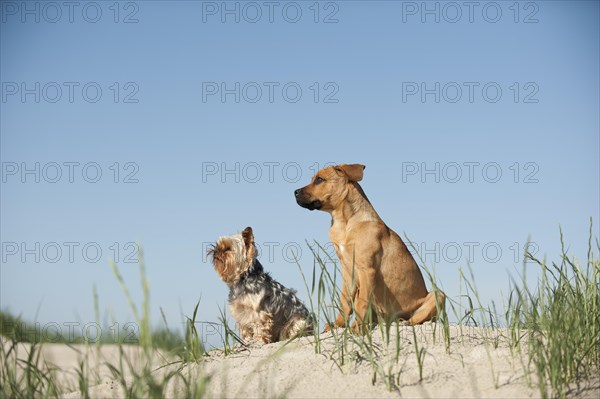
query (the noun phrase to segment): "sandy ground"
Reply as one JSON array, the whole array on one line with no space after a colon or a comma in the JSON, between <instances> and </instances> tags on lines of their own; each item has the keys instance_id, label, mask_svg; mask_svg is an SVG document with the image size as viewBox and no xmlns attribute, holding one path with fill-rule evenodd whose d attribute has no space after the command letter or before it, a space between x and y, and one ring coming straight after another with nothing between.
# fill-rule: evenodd
<instances>
[{"instance_id":1,"label":"sandy ground","mask_svg":"<svg viewBox=\"0 0 600 399\"><path fill-rule=\"evenodd\" d=\"M132 370L137 370L149 361L154 374L159 379L167 373L177 370L192 382L207 381L206 397L232 397L349 398L395 397L520 398L541 397L540 389L535 386L536 377L525 371L527 354L514 351L507 345L506 331L451 326L451 343L448 351L441 337L439 327L437 333L431 324L414 328L401 326L398 334L393 330L387 344L378 328L372 333L372 350L366 349L355 336L348 335L346 341L329 333L320 335L320 353L316 353L315 337L306 337L287 343L282 342L263 346L237 347L226 356L221 350L211 351L202 363L184 366L180 363L160 367L174 361L155 351L150 361L145 359L136 347L124 347L125 356L132 361ZM93 347L52 344L43 346L42 353L47 362L59 367L58 377L67 398L79 397L76 371L82 359L89 365L88 373L97 384L88 389L91 396L101 398L116 398L126 396L120 385L105 364L119 365L120 352L116 346L102 346L98 357ZM569 397L600 398L600 378L572 388L568 393ZM165 397L184 397L188 395L179 377L167 386ZM131 380L132 375L125 366L125 380ZM419 361L417 353L421 353L422 377L419 373ZM20 350L28 350L25 345Z\"/></svg>"}]
</instances>

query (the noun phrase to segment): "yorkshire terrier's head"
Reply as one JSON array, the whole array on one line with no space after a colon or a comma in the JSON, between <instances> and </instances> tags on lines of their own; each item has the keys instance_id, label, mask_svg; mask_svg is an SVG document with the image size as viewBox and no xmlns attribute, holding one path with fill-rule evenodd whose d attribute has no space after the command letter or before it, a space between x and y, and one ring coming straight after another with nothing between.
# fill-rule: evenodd
<instances>
[{"instance_id":1,"label":"yorkshire terrier's head","mask_svg":"<svg viewBox=\"0 0 600 399\"><path fill-rule=\"evenodd\" d=\"M242 233L229 236L220 237L214 246L208 251L208 255L212 257L215 270L219 276L226 284L231 285L237 283L242 275L248 271L253 266L256 256L256 250L252 228L247 226Z\"/></svg>"}]
</instances>

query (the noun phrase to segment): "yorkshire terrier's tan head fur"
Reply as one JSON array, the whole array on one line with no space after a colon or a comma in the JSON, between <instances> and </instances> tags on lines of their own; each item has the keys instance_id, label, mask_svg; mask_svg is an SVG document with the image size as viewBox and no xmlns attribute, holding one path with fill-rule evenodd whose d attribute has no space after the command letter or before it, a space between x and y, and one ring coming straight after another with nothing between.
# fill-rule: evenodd
<instances>
[{"instance_id":1,"label":"yorkshire terrier's tan head fur","mask_svg":"<svg viewBox=\"0 0 600 399\"><path fill-rule=\"evenodd\" d=\"M214 246L207 253L213 257L213 263L215 270L219 276L225 283L229 285L237 283L242 275L252 266L257 254L255 245L253 232L251 227L246 227L242 233L220 237Z\"/></svg>"}]
</instances>

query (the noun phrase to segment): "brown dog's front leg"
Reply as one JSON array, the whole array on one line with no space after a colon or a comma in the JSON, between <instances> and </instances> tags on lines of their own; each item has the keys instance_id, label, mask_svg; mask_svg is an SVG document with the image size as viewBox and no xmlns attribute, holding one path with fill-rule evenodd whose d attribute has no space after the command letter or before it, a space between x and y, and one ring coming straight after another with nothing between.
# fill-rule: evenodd
<instances>
[{"instance_id":1,"label":"brown dog's front leg","mask_svg":"<svg viewBox=\"0 0 600 399\"><path fill-rule=\"evenodd\" d=\"M352 327L353 331L357 333L363 333L365 325L368 325L377 320L377 316L373 308L373 302L372 304L373 297L372 295L375 288L375 272L373 268L368 268L359 272L359 274L361 285L361 289L355 302L356 317Z\"/></svg>"},{"instance_id":2,"label":"brown dog's front leg","mask_svg":"<svg viewBox=\"0 0 600 399\"><path fill-rule=\"evenodd\" d=\"M353 311L352 306L352 302L357 296L358 291L358 287L354 287L353 290L352 296L349 295L349 290L347 285L343 281L342 286L342 290L340 298L341 308L339 313L334 323L330 323L326 324L323 332L328 332L332 328L344 327L352 314Z\"/></svg>"}]
</instances>

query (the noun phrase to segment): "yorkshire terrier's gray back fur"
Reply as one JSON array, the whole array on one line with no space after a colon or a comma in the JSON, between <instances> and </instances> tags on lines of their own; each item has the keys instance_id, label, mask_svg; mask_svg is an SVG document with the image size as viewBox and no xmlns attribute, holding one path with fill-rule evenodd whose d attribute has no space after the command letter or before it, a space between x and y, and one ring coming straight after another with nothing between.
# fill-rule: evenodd
<instances>
[{"instance_id":1,"label":"yorkshire terrier's gray back fur","mask_svg":"<svg viewBox=\"0 0 600 399\"><path fill-rule=\"evenodd\" d=\"M260 307L272 315L274 327L272 333L275 342L287 326L288 321L297 319L306 320L306 327L313 329L309 311L296 295L297 291L286 287L272 278L269 273L265 272L261 263L256 258L253 265L247 272L238 282L230 287L229 298L229 303L233 304L243 299L241 298L248 295L261 295L262 299Z\"/></svg>"}]
</instances>

